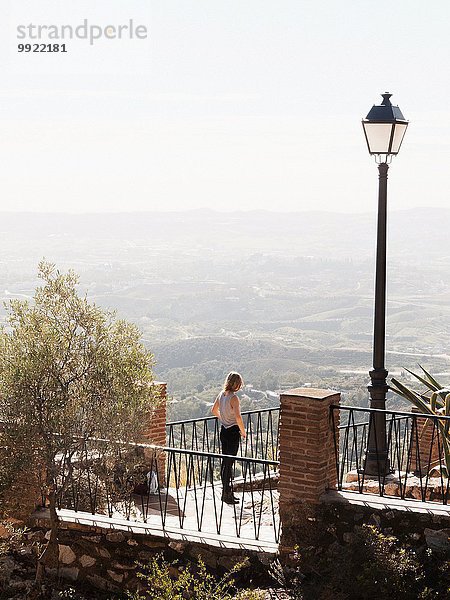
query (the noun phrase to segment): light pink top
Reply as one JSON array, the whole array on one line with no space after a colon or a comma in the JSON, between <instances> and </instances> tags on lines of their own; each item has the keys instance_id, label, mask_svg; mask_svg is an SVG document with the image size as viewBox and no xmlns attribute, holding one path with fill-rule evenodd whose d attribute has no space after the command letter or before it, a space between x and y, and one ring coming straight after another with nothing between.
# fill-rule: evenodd
<instances>
[{"instance_id":1,"label":"light pink top","mask_svg":"<svg viewBox=\"0 0 450 600\"><path fill-rule=\"evenodd\" d=\"M229 428L233 426L237 425L236 417L233 409L231 406L231 398L235 395L234 392L221 392L219 399L220 422L225 428Z\"/></svg>"}]
</instances>

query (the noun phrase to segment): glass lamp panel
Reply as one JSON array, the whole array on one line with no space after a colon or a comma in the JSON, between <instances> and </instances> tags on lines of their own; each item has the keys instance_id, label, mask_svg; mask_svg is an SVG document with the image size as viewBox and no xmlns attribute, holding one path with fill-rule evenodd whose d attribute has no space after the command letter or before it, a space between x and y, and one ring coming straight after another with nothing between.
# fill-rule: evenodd
<instances>
[{"instance_id":1,"label":"glass lamp panel","mask_svg":"<svg viewBox=\"0 0 450 600\"><path fill-rule=\"evenodd\" d=\"M395 129L392 144L391 153L396 154L398 153L408 124L396 123L395 125Z\"/></svg>"},{"instance_id":2,"label":"glass lamp panel","mask_svg":"<svg viewBox=\"0 0 450 600\"><path fill-rule=\"evenodd\" d=\"M388 154L390 145L391 135L392 123L373 123L363 122L364 129L366 134L370 154Z\"/></svg>"}]
</instances>

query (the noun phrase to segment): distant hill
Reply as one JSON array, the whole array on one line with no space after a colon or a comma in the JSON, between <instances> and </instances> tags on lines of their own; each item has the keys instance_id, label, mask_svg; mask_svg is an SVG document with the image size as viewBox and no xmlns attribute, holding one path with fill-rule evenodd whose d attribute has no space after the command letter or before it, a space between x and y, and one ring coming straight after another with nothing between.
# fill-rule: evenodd
<instances>
[{"instance_id":1,"label":"distant hill","mask_svg":"<svg viewBox=\"0 0 450 600\"><path fill-rule=\"evenodd\" d=\"M76 241L76 250L81 242L98 243L103 250L111 244L128 240L132 245L144 243L159 245L170 241L174 248L191 248L208 247L216 251L227 252L231 241L239 247L262 252L291 249L295 253L325 257L351 258L372 256L375 246L376 214L344 214L329 212L308 212L284 213L257 211L222 213L209 210L196 210L183 212L167 212L86 214L0 213L0 229L1 243L10 243L14 240L20 246L38 241L43 244L42 250L51 251L55 244ZM439 241L450 227L450 208L419 209L392 211L389 215L390 258L411 256L425 259L439 256L443 259L450 260L450 255Z\"/></svg>"},{"instance_id":2,"label":"distant hill","mask_svg":"<svg viewBox=\"0 0 450 600\"><path fill-rule=\"evenodd\" d=\"M43 256L63 269L74 268L81 276L81 289L92 300L139 324L145 344L155 353L157 376L169 383L169 390L184 399L202 394L207 401L228 370L243 370L244 378L257 386L311 383L320 387L340 387L351 398L366 402L367 372L371 366L376 229L376 215L323 212L282 213L261 211L224 213L200 210L183 212L80 214L0 213L0 296L5 300L30 296L38 283L35 266ZM387 365L390 371L416 367L418 361L435 371L449 372L450 304L450 252L445 238L450 228L450 209L414 209L389 213L387 329ZM0 321L5 310L0 306Z\"/></svg>"}]
</instances>

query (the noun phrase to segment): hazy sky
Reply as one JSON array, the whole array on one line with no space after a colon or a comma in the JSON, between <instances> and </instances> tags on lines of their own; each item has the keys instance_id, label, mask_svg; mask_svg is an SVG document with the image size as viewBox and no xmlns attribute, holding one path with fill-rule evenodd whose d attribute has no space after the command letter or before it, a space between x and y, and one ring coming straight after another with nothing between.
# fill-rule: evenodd
<instances>
[{"instance_id":1,"label":"hazy sky","mask_svg":"<svg viewBox=\"0 0 450 600\"><path fill-rule=\"evenodd\" d=\"M177 210L204 207L222 210L238 209L371 211L376 209L377 171L365 145L360 121L384 91L390 91L410 123L401 152L390 169L389 203L392 209L420 206L449 206L450 118L449 60L450 54L450 2L446 0L337 0L1 0L0 45L1 86L0 91L0 211L67 211ZM92 47L87 40L66 40L67 54L17 53L16 26L32 24L80 25L85 20L103 26L133 22L148 27L148 39L120 40L99 39Z\"/></svg>"}]
</instances>

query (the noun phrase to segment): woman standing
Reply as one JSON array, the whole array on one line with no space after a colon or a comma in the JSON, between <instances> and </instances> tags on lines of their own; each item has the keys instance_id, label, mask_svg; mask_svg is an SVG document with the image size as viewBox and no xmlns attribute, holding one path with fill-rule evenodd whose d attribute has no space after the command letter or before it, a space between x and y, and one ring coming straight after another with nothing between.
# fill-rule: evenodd
<instances>
[{"instance_id":1,"label":"woman standing","mask_svg":"<svg viewBox=\"0 0 450 600\"><path fill-rule=\"evenodd\" d=\"M236 392L242 388L243 384L243 380L240 374L236 372L230 372L227 376L222 391L217 397L211 410L212 414L218 418L221 424L220 437L222 454L232 456L236 456L239 448L240 437L245 439L246 435L245 429L240 410L240 402ZM222 491L222 501L228 504L238 504L240 500L233 495L232 484L232 471L234 460L233 458L223 458L221 469Z\"/></svg>"}]
</instances>

